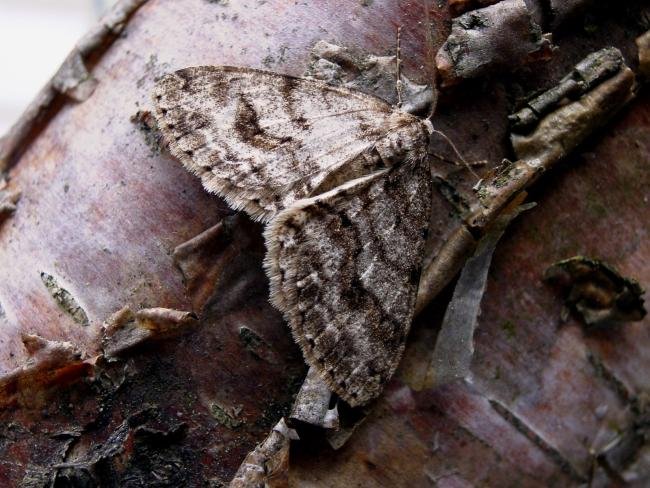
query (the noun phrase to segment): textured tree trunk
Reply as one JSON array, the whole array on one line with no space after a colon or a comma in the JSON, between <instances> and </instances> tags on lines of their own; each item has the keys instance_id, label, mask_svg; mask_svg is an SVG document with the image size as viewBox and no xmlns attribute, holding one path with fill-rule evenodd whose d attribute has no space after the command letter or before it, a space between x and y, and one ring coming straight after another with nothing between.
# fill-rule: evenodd
<instances>
[{"instance_id":1,"label":"textured tree trunk","mask_svg":"<svg viewBox=\"0 0 650 488\"><path fill-rule=\"evenodd\" d=\"M433 125L455 143L467 162L486 161L468 170L441 137L432 142L432 176L436 183L427 262L435 272L423 309L414 323L401 367L380 398L363 411L368 415L339 450L332 449L322 429L301 427L289 454L289 469L266 483L271 486L573 486L647 485L650 481L650 452L647 443L650 343L649 319L596 329L586 327L575 312L563 321L563 298L542 279L548 266L577 254L598 258L647 288L650 284L648 225L650 145L650 101L643 85L649 66L647 31L650 11L645 2L531 1L473 2L394 1L298 2L279 0L124 0L80 45L0 145L0 161L8 182L0 192L0 482L1 486L222 486L231 480L246 456L288 412L308 370L280 315L268 302L268 282L263 269L263 228L202 189L201 184L167 153L150 115L152 86L163 73L195 65L236 65L301 76L314 67L319 40L348 48L353 59L394 54L396 26L401 26L404 75L417 84L441 84ZM495 197L482 207L479 179L499 185L503 158L532 161L554 144L561 148L542 167L558 166L530 187L528 199L538 204L510 225L495 252L481 305L469 375L458 381L434 388L425 381L437 335L454 286L449 283L497 213L535 177L516 178L503 203ZM621 65L590 86L581 85L538 114L541 120L577 99L586 109L581 119L566 132L549 118L532 123L542 130L542 150L511 137L508 115L519 111L530 98L556 86L586 56L610 45L619 49L630 71ZM362 415L339 406L341 418ZM477 8L456 22L450 15Z\"/></svg>"}]
</instances>

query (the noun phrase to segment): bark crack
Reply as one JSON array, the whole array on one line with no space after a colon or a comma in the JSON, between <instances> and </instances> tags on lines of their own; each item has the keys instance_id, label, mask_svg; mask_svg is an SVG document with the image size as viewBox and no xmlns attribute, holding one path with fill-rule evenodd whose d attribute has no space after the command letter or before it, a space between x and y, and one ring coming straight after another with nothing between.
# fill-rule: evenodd
<instances>
[{"instance_id":1,"label":"bark crack","mask_svg":"<svg viewBox=\"0 0 650 488\"><path fill-rule=\"evenodd\" d=\"M492 399L488 399L489 403L500 416L533 443L553 461L560 469L574 480L581 483L587 482L588 478L577 470L573 465L558 449L551 445L537 433L523 420L501 403Z\"/></svg>"}]
</instances>

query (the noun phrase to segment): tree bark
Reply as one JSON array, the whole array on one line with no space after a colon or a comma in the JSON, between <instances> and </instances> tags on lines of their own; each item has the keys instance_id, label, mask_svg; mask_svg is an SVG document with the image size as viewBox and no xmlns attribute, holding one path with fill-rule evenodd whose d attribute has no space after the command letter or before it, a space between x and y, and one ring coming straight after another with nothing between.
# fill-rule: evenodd
<instances>
[{"instance_id":1,"label":"tree bark","mask_svg":"<svg viewBox=\"0 0 650 488\"><path fill-rule=\"evenodd\" d=\"M302 76L313 61L312 47L320 40L348 48L354 55L390 56L395 52L395 27L401 25L404 75L417 84L435 84L437 56L452 28L450 7L433 2L364 1L332 2L150 0L122 3L83 42L2 143L0 153L8 183L0 192L0 401L0 485L9 486L222 486L231 480L248 454L270 434L280 436L277 425L288 413L308 370L280 315L268 302L268 282L261 264L265 251L261 226L204 191L199 182L168 155L149 116L153 84L165 73L195 65L237 65ZM334 451L318 429L301 429L301 440L275 449L290 460L281 477L268 484L299 486L605 486L649 483L650 471L646 426L650 343L649 319L588 331L575 314L562 322L563 298L541 279L554 262L580 254L601 259L647 288L650 283L650 246L647 239L650 149L650 99L640 80L604 119L605 127L589 126L576 145L558 156L560 164L534 184L527 199L538 204L512 224L496 249L481 306L469 377L434 389L422 385L452 288L446 285L462 266L450 263L432 279L438 296L417 316L399 372L342 448ZM467 227L467 215L481 203L474 188L480 180L495 182L504 158L517 159L511 143L508 116L523 108L527 100L555 86L587 55L610 45L619 49L626 64L636 71L649 9L641 2L591 4L586 15L579 2L525 2L536 33L552 31L555 49L540 56L490 58L490 48L478 54L490 69L454 78L454 86L438 93L433 125L455 143L467 162L486 161L470 170L458 163L446 140L435 138L430 149L436 185L427 262L456 248L459 260L471 254L472 245L453 245L452 237L480 240L482 225ZM503 38L515 43L527 32L503 29ZM495 29L483 38L473 37L471 46L494 42ZM490 2L472 2L485 9L498 8Z\"/></svg>"}]
</instances>

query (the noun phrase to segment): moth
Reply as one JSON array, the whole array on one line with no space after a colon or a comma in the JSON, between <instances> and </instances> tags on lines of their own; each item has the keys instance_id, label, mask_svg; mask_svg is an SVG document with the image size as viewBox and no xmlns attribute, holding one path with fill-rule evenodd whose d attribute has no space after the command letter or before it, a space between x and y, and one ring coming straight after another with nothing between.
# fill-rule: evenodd
<instances>
[{"instance_id":1,"label":"moth","mask_svg":"<svg viewBox=\"0 0 650 488\"><path fill-rule=\"evenodd\" d=\"M399 364L412 319L430 216L432 183L426 152L433 129L430 121L421 119L372 96L317 81L241 67L205 66L183 69L162 78L154 89L155 116L172 155L201 180L205 189L225 199L231 207L267 224L264 235L267 247L265 267L270 280L270 301L282 312L309 365L315 368L330 388L353 407L363 405L379 395Z\"/></svg>"}]
</instances>

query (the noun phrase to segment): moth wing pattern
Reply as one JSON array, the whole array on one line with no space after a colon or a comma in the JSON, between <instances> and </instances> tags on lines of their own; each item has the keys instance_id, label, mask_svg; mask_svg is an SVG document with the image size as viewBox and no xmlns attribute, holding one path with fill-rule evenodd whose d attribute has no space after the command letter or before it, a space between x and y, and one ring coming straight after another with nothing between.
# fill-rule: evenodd
<instances>
[{"instance_id":1,"label":"moth wing pattern","mask_svg":"<svg viewBox=\"0 0 650 488\"><path fill-rule=\"evenodd\" d=\"M242 209L258 220L266 221L295 201L319 193L315 190L332 173L372 147L376 141L389 132L396 113L390 105L375 97L344 88L331 86L322 82L247 68L220 66L188 67L167 75L158 82L154 91L154 102L157 121L172 154L189 170L200 177L206 190L221 196L236 210ZM343 180L360 176L368 171L362 168L358 174L347 175Z\"/></svg>"},{"instance_id":2,"label":"moth wing pattern","mask_svg":"<svg viewBox=\"0 0 650 488\"><path fill-rule=\"evenodd\" d=\"M308 363L316 368L331 389L353 406L362 405L379 395L399 364L412 319L430 213L431 182L428 164L424 158L417 158L358 179L316 197L299 201L272 220L264 234L269 247L265 264L271 280L271 301L283 312Z\"/></svg>"}]
</instances>

